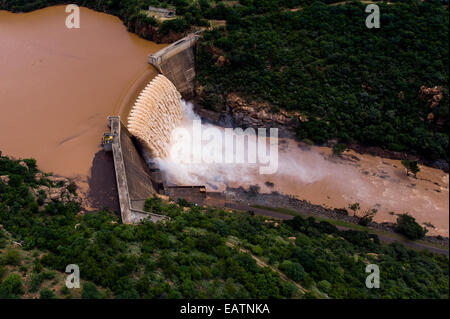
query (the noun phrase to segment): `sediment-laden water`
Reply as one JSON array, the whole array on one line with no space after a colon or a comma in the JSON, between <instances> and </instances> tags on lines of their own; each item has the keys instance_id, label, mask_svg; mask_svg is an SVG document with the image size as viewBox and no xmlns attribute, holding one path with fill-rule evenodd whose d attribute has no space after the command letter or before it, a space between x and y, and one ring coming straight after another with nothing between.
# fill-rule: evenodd
<instances>
[{"instance_id":1,"label":"sediment-laden water","mask_svg":"<svg viewBox=\"0 0 450 319\"><path fill-rule=\"evenodd\" d=\"M190 108L182 105L181 98L172 83L162 76L149 83L157 72L147 64L147 55L163 47L128 33L120 20L112 16L81 8L81 29L69 29L65 27L66 14L64 5L25 14L0 13L0 149L4 154L19 157L33 157L37 159L40 169L76 179L84 192L89 192L87 181L93 176L98 176L98 183L89 183L101 190L96 197L116 196L103 189L104 184L114 184L114 178L105 180L105 176L112 176L112 168L102 168L100 140L102 133L107 130L105 118L109 115L121 115L132 133L145 142L158 158L173 182L184 184L203 184L212 191L233 187L259 185L262 192L276 191L331 208L344 208L357 201L361 206L360 214L369 209L377 209L376 221L395 221L396 216L391 213L410 213L422 224L427 223L431 234L449 236L449 176L439 170L422 166L417 179L406 175L399 161L348 152L339 158L332 156L330 148L300 146L293 140L279 140L279 166L276 174L260 175L257 165L206 163L195 164L179 163L170 157L171 131L178 126L189 128L195 116ZM93 162L98 169L93 172Z\"/></svg>"},{"instance_id":2,"label":"sediment-laden water","mask_svg":"<svg viewBox=\"0 0 450 319\"><path fill-rule=\"evenodd\" d=\"M190 143L184 143L185 152L182 156L171 153L169 157L159 162L167 172L171 181L180 184L206 185L208 191L225 191L227 187L236 188L241 187L248 188L253 185L258 185L263 193L275 191L330 208L345 208L353 215L349 205L359 203L361 208L354 213L360 216L373 209L377 210L374 220L378 222L396 222L397 214L408 213L415 217L419 223L428 228L430 235L449 236L449 176L440 170L420 165L421 170L416 178L407 175L400 161L387 159L369 155L358 154L352 151L345 152L342 156L333 156L331 148L301 145L292 139L278 139L278 171L273 174L261 174L260 167L268 164L209 162L195 163L183 160L193 158L198 151L209 152L211 147L225 154L230 150L223 146L226 134L221 127L223 134L211 139L212 133L206 134L215 126L202 123L202 140L199 147L192 138ZM188 105L184 104L184 118L181 126L189 132L193 131L193 120L199 119ZM256 148L256 139L247 139L246 154L239 155L248 158L248 149ZM234 158L239 151L235 146L232 150ZM181 143L175 139L173 143Z\"/></svg>"},{"instance_id":3,"label":"sediment-laden water","mask_svg":"<svg viewBox=\"0 0 450 319\"><path fill-rule=\"evenodd\" d=\"M102 133L107 130L107 115L121 115L126 118L129 108L142 87L157 74L156 70L148 64L148 55L164 47L142 39L128 32L122 22L116 17L82 8L80 18L80 29L67 29L65 25L67 14L64 6L55 6L29 13L21 14L0 11L0 149L6 155L36 158L41 170L77 179L81 187L86 191L86 182L91 175L92 164L95 156L101 149L100 142Z\"/></svg>"}]
</instances>

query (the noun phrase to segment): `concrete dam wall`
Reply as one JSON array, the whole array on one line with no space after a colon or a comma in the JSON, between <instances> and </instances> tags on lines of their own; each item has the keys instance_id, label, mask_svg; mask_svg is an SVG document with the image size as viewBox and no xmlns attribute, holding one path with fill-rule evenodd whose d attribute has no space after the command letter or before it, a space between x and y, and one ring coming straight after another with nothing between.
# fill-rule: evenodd
<instances>
[{"instance_id":1,"label":"concrete dam wall","mask_svg":"<svg viewBox=\"0 0 450 319\"><path fill-rule=\"evenodd\" d=\"M176 87L183 97L187 98L192 96L194 91L194 80L196 75L195 70L195 54L194 49L198 38L198 34L189 34L189 35L173 43L152 55L149 56L149 63L153 65L161 73L169 79Z\"/></svg>"},{"instance_id":2,"label":"concrete dam wall","mask_svg":"<svg viewBox=\"0 0 450 319\"><path fill-rule=\"evenodd\" d=\"M183 186L175 185L168 186L162 173L155 163L151 161L146 163L137 149L134 139L128 130L122 122L119 116L110 116L108 119L110 129L110 133L105 133L102 144L106 152L112 152L114 165L114 172L115 176L120 209L121 219L124 224L135 224L145 220L149 220L153 222L157 222L171 219L169 217L144 211L144 205L146 200L156 194L166 195L175 200L179 198L183 198L197 205L202 205L210 202L204 185L197 186L187 185ZM217 206L212 201L210 206Z\"/></svg>"},{"instance_id":3,"label":"concrete dam wall","mask_svg":"<svg viewBox=\"0 0 450 319\"><path fill-rule=\"evenodd\" d=\"M121 217L123 223L128 224L138 223L145 219L155 222L166 220L167 216L149 213L144 211L145 200L156 194L166 195L173 199L184 198L197 205L203 205L207 200L207 194L204 186L190 186L168 185L154 158L165 156L172 129L177 126L182 117L181 96L188 97L193 95L195 74L195 46L198 34L191 34L150 56L149 61L161 73L150 82L140 94L130 112L128 119L128 129L124 124L119 116L111 116L107 118L111 131L104 134L102 143L105 151L112 152ZM145 143L144 149L149 150L152 154L145 153L146 162L138 150L144 152L143 147Z\"/></svg>"},{"instance_id":4,"label":"concrete dam wall","mask_svg":"<svg viewBox=\"0 0 450 319\"><path fill-rule=\"evenodd\" d=\"M158 185L154 185L154 181L158 180L158 171L152 172L141 157L136 148L132 140L131 135L123 124L118 116L112 116L108 118L111 131L110 135L111 139L103 142L104 147L106 151L112 151L114 162L114 168L118 193L122 222L126 224L138 223L144 219L148 219L154 222L165 220L168 217L162 215L154 214L143 211L143 204L146 199L157 193Z\"/></svg>"}]
</instances>

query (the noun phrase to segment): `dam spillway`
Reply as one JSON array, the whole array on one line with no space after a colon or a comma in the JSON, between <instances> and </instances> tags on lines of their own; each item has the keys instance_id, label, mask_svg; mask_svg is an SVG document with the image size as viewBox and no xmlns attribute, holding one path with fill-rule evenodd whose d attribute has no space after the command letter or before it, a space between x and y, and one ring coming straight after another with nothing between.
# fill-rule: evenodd
<instances>
[{"instance_id":1,"label":"dam spillway","mask_svg":"<svg viewBox=\"0 0 450 319\"><path fill-rule=\"evenodd\" d=\"M182 119L182 112L181 95L173 84L163 75L158 75L148 84L140 94L132 109L128 118L128 123L127 127L131 134L137 137L148 146L154 157L165 158L168 154L172 130L179 125Z\"/></svg>"},{"instance_id":2,"label":"dam spillway","mask_svg":"<svg viewBox=\"0 0 450 319\"><path fill-rule=\"evenodd\" d=\"M206 190L203 185L197 186L167 186L163 175L152 158L166 158L169 152L172 131L181 124L183 113L181 95L173 83L163 75L158 75L143 89L132 108L127 120L128 126L124 124L119 116L109 116L108 121L111 131L104 134L102 143L105 151L112 152L120 210L122 222L127 224L138 223L145 219L155 222L166 220L166 216L150 213L144 211L144 204L146 199L156 194L167 195L173 198L188 198L197 204L205 203L206 197ZM146 153L142 148L150 150L152 156L145 155L145 161L139 151Z\"/></svg>"}]
</instances>

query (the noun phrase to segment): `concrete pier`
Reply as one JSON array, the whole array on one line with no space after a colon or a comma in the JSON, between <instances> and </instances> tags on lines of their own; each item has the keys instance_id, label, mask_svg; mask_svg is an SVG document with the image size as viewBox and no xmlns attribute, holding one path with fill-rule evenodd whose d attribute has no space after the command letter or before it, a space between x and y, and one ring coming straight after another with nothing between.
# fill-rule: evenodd
<instances>
[{"instance_id":1,"label":"concrete pier","mask_svg":"<svg viewBox=\"0 0 450 319\"><path fill-rule=\"evenodd\" d=\"M168 217L143 211L143 202L154 194L156 194L152 181L151 174L148 170L146 164L139 154L134 145L130 134L117 115L108 117L109 125L113 139L111 144L111 148L113 155L115 174L122 220L123 224L130 224L137 223L145 219L148 219L155 223L169 218Z\"/></svg>"},{"instance_id":2,"label":"concrete pier","mask_svg":"<svg viewBox=\"0 0 450 319\"><path fill-rule=\"evenodd\" d=\"M196 42L198 38L198 34L189 34L189 35L173 43L152 55L149 56L149 63L156 67L160 73L167 77L176 87L183 97L187 98L193 96L195 73L195 54L194 50Z\"/></svg>"}]
</instances>

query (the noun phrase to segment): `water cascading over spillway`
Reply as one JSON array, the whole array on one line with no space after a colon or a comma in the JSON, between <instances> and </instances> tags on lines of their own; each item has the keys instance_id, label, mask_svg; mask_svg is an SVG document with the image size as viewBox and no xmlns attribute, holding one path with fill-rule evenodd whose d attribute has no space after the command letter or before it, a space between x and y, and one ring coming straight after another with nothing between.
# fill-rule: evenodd
<instances>
[{"instance_id":1,"label":"water cascading over spillway","mask_svg":"<svg viewBox=\"0 0 450 319\"><path fill-rule=\"evenodd\" d=\"M128 130L135 136L147 144L152 152L154 157L165 158L168 156L172 130L178 126L182 119L182 112L181 95L171 81L162 75L157 75L146 87L140 94L133 107L128 118Z\"/></svg>"}]
</instances>

